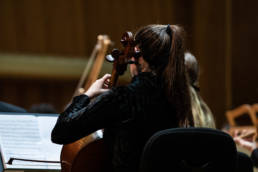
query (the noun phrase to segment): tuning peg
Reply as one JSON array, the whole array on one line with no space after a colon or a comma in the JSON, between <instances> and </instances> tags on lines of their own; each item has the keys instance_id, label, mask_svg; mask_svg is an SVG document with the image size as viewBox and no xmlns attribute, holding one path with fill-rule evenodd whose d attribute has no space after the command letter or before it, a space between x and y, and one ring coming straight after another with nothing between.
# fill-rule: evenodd
<instances>
[{"instance_id":1,"label":"tuning peg","mask_svg":"<svg viewBox=\"0 0 258 172\"><path fill-rule=\"evenodd\" d=\"M121 55L121 51L117 49L113 49L111 53L112 56L116 59Z\"/></svg>"},{"instance_id":2,"label":"tuning peg","mask_svg":"<svg viewBox=\"0 0 258 172\"><path fill-rule=\"evenodd\" d=\"M109 62L114 62L115 59L118 59L121 54L120 50L116 49L113 49L111 53L112 54L110 54L106 56L106 60Z\"/></svg>"},{"instance_id":3,"label":"tuning peg","mask_svg":"<svg viewBox=\"0 0 258 172\"><path fill-rule=\"evenodd\" d=\"M114 63L115 59L111 54L109 54L105 57L107 61L112 63L113 61Z\"/></svg>"}]
</instances>

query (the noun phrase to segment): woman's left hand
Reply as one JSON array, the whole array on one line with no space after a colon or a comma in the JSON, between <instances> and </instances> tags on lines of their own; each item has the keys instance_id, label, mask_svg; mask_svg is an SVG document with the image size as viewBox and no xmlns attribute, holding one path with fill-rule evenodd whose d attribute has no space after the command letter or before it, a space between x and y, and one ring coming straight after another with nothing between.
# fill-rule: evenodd
<instances>
[{"instance_id":1,"label":"woman's left hand","mask_svg":"<svg viewBox=\"0 0 258 172\"><path fill-rule=\"evenodd\" d=\"M108 85L108 84L110 81L111 75L109 74L105 74L103 77L95 81L90 87L84 94L91 98L92 98L99 95L100 94L109 90Z\"/></svg>"}]
</instances>

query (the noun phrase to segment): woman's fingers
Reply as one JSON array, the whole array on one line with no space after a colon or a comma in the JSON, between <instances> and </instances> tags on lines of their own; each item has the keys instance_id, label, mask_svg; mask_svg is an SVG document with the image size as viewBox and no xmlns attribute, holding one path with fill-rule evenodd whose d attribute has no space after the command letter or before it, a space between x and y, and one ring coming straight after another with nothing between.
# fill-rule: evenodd
<instances>
[{"instance_id":1,"label":"woman's fingers","mask_svg":"<svg viewBox=\"0 0 258 172\"><path fill-rule=\"evenodd\" d=\"M109 74L105 74L101 79L104 81L108 80L107 79L111 78L111 75Z\"/></svg>"},{"instance_id":2,"label":"woman's fingers","mask_svg":"<svg viewBox=\"0 0 258 172\"><path fill-rule=\"evenodd\" d=\"M105 74L101 79L103 82L103 88L105 89L109 88L110 81L111 75L109 74Z\"/></svg>"},{"instance_id":3,"label":"woman's fingers","mask_svg":"<svg viewBox=\"0 0 258 172\"><path fill-rule=\"evenodd\" d=\"M95 81L86 92L85 94L89 96L91 98L96 96L108 90L104 83L105 83L105 81L109 79L112 76L109 74L105 74L103 77Z\"/></svg>"},{"instance_id":4,"label":"woman's fingers","mask_svg":"<svg viewBox=\"0 0 258 172\"><path fill-rule=\"evenodd\" d=\"M78 91L79 94L83 94L85 91L85 89L83 88L79 88Z\"/></svg>"}]
</instances>

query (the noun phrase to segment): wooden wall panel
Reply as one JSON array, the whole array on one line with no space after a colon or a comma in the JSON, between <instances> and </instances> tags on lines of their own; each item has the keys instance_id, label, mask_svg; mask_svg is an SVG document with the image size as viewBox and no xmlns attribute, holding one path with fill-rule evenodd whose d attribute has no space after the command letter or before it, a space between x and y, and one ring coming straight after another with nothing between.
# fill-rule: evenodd
<instances>
[{"instance_id":1,"label":"wooden wall panel","mask_svg":"<svg viewBox=\"0 0 258 172\"><path fill-rule=\"evenodd\" d=\"M14 6L15 0L4 0L0 1L0 51L3 52L13 52L17 51L17 39L16 35L17 35L16 31L17 27L15 12Z\"/></svg>"},{"instance_id":2,"label":"wooden wall panel","mask_svg":"<svg viewBox=\"0 0 258 172\"><path fill-rule=\"evenodd\" d=\"M28 53L33 52L44 52L44 46L45 48L44 40L45 36L43 28L45 28L42 22L41 13L41 8L37 8L42 4L37 3L40 1L35 1L31 2L23 0L19 1L16 1L13 5L13 6L15 13L16 31L17 47L16 51L19 52L24 52Z\"/></svg>"},{"instance_id":3,"label":"wooden wall panel","mask_svg":"<svg viewBox=\"0 0 258 172\"><path fill-rule=\"evenodd\" d=\"M189 15L192 11L192 2L184 0L165 0L161 2L154 0L144 0L140 1L134 0L123 0L125 1L115 0L106 1L100 0L90 1L76 0L72 1L66 0L21 0L17 1L13 0L0 0L1 27L0 50L10 52L49 54L55 54L69 56L82 56L89 55L96 41L97 34L106 34L110 35L111 39L117 42L120 38L121 34L126 30L130 30L134 31L139 27L148 24L156 23L171 24L176 23L191 26L191 15Z\"/></svg>"},{"instance_id":4,"label":"wooden wall panel","mask_svg":"<svg viewBox=\"0 0 258 172\"><path fill-rule=\"evenodd\" d=\"M194 16L194 45L193 52L199 60L200 66L200 80L201 94L206 102L210 107L215 117L218 128L224 124L225 120L226 100L226 85L225 81L226 63L226 53L225 49L226 45L226 29L225 25L226 7L225 1L209 0L211 1L199 0L194 4Z\"/></svg>"},{"instance_id":5,"label":"wooden wall panel","mask_svg":"<svg viewBox=\"0 0 258 172\"><path fill-rule=\"evenodd\" d=\"M1 78L0 87L0 97L1 97L0 101L4 101L12 104L20 106L28 110L31 106L35 104L46 103L52 104L60 113L70 100L73 94L73 91L76 85L76 82L72 81L45 80L41 80L35 79L37 80L23 79L11 79Z\"/></svg>"},{"instance_id":6,"label":"wooden wall panel","mask_svg":"<svg viewBox=\"0 0 258 172\"><path fill-rule=\"evenodd\" d=\"M234 0L232 2L233 8L232 15L233 13L232 27L234 28L232 32L232 74L232 92L233 108L245 103L253 104L258 102L258 66L257 50L258 44L258 36L257 32L258 28L258 24L257 11L258 1L248 1Z\"/></svg>"},{"instance_id":7,"label":"wooden wall panel","mask_svg":"<svg viewBox=\"0 0 258 172\"><path fill-rule=\"evenodd\" d=\"M45 14L47 17L47 36L48 40L47 45L47 51L50 53L57 54L61 54L72 55L76 53L77 40L74 38L78 38L74 35L76 34L75 29L76 27L74 11L74 5L73 1L61 0L54 0L56 1L46 0L48 1L44 1L45 9Z\"/></svg>"}]
</instances>

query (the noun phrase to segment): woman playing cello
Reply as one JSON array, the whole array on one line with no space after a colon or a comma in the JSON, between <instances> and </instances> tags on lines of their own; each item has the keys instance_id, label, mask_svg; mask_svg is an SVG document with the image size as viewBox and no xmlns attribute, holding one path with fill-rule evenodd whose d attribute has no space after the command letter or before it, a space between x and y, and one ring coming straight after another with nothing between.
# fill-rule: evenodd
<instances>
[{"instance_id":1,"label":"woman playing cello","mask_svg":"<svg viewBox=\"0 0 258 172\"><path fill-rule=\"evenodd\" d=\"M60 115L52 132L52 142L60 144L67 144L75 141L97 130L104 128L104 140L108 145L112 158L113 171L137 171L143 147L149 137L157 131L168 128L177 127L187 127L193 125L193 120L190 101L189 88L185 73L184 56L184 50L182 30L179 26L173 25L148 25L138 30L134 38L135 44L134 50L141 53L131 59L130 69L132 76L132 80L130 84L126 86L120 86L109 89L107 83L110 79L111 75L107 74L93 83L89 89L83 94L74 98L72 104Z\"/></svg>"}]
</instances>

